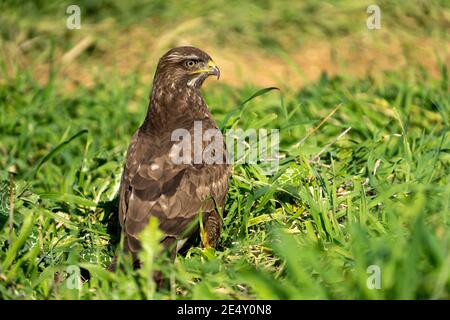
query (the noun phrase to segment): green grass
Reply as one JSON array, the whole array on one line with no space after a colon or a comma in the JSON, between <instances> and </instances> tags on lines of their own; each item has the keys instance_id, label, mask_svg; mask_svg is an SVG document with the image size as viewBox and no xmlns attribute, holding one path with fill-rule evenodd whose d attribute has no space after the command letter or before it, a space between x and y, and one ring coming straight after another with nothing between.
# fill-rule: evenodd
<instances>
[{"instance_id":1,"label":"green grass","mask_svg":"<svg viewBox=\"0 0 450 320\"><path fill-rule=\"evenodd\" d=\"M152 222L144 232L143 269L133 272L129 259L120 254L123 268L112 274L104 269L121 245L116 233L117 190L126 149L132 134L144 118L149 84L132 71L124 77L115 73L99 76L92 87L80 85L68 91L59 79L57 66L49 66L49 81L44 86L33 79L33 70L18 67L9 76L2 62L0 91L0 299L374 299L450 299L450 193L449 84L448 67L442 65L434 78L421 66L409 66L406 70L358 78L325 75L302 88L264 92L242 106L245 101L261 88L250 85L237 88L225 84L205 85L204 95L217 121L227 127L280 129L280 148L284 156L274 176L264 176L259 165L235 165L233 169L219 248L215 251L202 249L199 241L173 264L159 254L159 232ZM12 242L8 225L9 199L8 169L13 165L16 169L13 186L14 194ZM149 274L156 269L162 270L170 280L170 287L157 292ZM367 268L373 265L379 266L381 273L381 289L369 290ZM76 267L81 267L85 279L80 290L73 288ZM313 131L325 119L323 125Z\"/></svg>"},{"instance_id":2,"label":"green grass","mask_svg":"<svg viewBox=\"0 0 450 320\"><path fill-rule=\"evenodd\" d=\"M147 273L128 270L110 274L103 270L113 254L115 239L110 238L118 180L129 136L142 119L145 103L138 114L127 112L128 94L138 86L130 78L125 86L115 82L99 83L90 93L81 88L69 96L59 93L57 83L50 83L44 88L37 87L26 73L17 76L17 83L2 88L3 111L1 118L2 143L1 167L16 164L14 212L14 239L11 245L8 241L6 172L0 237L2 269L1 295L5 298L140 298L145 297L176 298L449 298L450 249L449 244L449 160L447 75L443 69L442 79L435 80L416 78L409 80L386 74L381 83L365 80L355 81L324 77L317 83L284 97L288 117L283 116L278 93L271 92L250 101L244 114L239 119L239 127L251 127L272 112L279 115L270 125L281 130L281 145L286 157L275 176L262 176L257 165L234 166L220 247L214 254L195 246L173 265L163 264L163 270L174 279L171 291L156 292L146 283ZM227 98L230 87L204 91L219 121L251 92L250 88L238 91L238 98ZM54 284L54 272L79 263L91 272L91 279L78 291ZM382 272L382 290L369 290L366 285L368 265L379 265ZM298 147L293 146L339 103L343 104L333 117ZM310 161L322 147L332 141L347 127L353 127L346 136L328 148L317 161ZM156 247L150 246L146 252L150 254ZM218 94L223 100L216 104ZM146 237L156 237L153 231Z\"/></svg>"},{"instance_id":3,"label":"green grass","mask_svg":"<svg viewBox=\"0 0 450 320\"><path fill-rule=\"evenodd\" d=\"M158 42L160 35L166 35L165 41L170 40L170 45L176 45L176 39L172 39L173 34L179 34L188 39L202 43L209 43L225 48L238 46L243 52L254 49L278 53L281 49L292 50L309 40L331 40L338 37L352 36L367 32L366 25L367 14L366 9L373 1L340 0L322 1L308 0L300 1L280 0L251 1L227 0L212 1L192 0L181 4L176 0L130 0L125 2L118 0L104 0L98 1L80 0L75 3L81 7L82 29L76 32L64 28L67 18L65 13L67 6L74 3L67 1L27 1L19 7L14 0L4 0L0 7L3 14L0 18L0 33L6 39L18 42L33 38L41 50L37 51L34 58L41 58L49 53L50 44L44 43L43 39L50 39L66 50L70 48L69 44L81 34L92 33L98 37L95 52L100 54L109 49L111 42L128 32L128 27L141 23L151 22L144 30L149 37L154 37ZM400 0L383 0L377 2L382 11L383 32L389 32L385 37L426 36L438 36L448 38L448 2L444 0L418 0L405 2Z\"/></svg>"}]
</instances>

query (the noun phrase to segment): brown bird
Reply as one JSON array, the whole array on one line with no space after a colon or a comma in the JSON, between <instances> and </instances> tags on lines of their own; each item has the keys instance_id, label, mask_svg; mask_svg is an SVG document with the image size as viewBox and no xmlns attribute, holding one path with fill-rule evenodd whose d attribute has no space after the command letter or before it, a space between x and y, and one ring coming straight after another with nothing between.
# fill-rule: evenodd
<instances>
[{"instance_id":1,"label":"brown bird","mask_svg":"<svg viewBox=\"0 0 450 320\"><path fill-rule=\"evenodd\" d=\"M151 217L156 217L159 222L159 227L164 234L162 244L173 258L187 239L200 231L198 216L201 216L204 233L201 238L205 247L216 247L221 233L222 222L220 213L224 210L225 200L228 188L229 169L224 141L199 89L209 75L220 77L220 71L208 54L195 47L177 47L169 51L160 58L154 78L147 115L143 123L133 136L128 149L120 186L119 219L123 234L125 251L132 254L136 268L140 265L137 253L140 249L139 233L144 229ZM202 133L210 132L214 138L196 140L199 128ZM213 139L217 148L210 152Z\"/></svg>"}]
</instances>

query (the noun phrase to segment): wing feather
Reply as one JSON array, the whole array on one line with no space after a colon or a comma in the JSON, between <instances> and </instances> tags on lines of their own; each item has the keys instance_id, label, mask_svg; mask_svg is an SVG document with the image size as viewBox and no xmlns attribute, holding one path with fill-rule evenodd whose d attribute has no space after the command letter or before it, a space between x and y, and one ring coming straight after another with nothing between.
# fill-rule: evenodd
<instances>
[{"instance_id":1,"label":"wing feather","mask_svg":"<svg viewBox=\"0 0 450 320\"><path fill-rule=\"evenodd\" d=\"M215 202L211 197L215 198L217 203L223 206L227 189L228 175L228 165L195 166L191 164L174 164L170 157L170 141L160 142L154 137L140 136L137 132L133 137L128 152L121 183L119 212L121 224L126 235L128 249L135 253L139 248L138 235L146 225L151 216L158 218L161 230L168 236L179 238L186 238L185 230L197 216L200 210L204 213L215 212ZM165 144L165 148L159 147Z\"/></svg>"}]
</instances>

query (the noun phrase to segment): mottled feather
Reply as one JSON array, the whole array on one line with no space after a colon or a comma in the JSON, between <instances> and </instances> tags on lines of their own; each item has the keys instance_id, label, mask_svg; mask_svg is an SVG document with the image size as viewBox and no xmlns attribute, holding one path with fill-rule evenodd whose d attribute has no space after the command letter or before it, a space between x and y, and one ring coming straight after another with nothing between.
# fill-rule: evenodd
<instances>
[{"instance_id":1,"label":"mottled feather","mask_svg":"<svg viewBox=\"0 0 450 320\"><path fill-rule=\"evenodd\" d=\"M170 155L175 142L170 138L174 129L184 128L194 136L194 121L201 121L203 132L208 129L218 129L199 90L207 75L200 75L192 82L193 77L183 65L184 60L195 58L206 63L211 59L205 52L192 47L174 48L161 58L155 75L148 113L143 124L133 136L128 149L120 186L119 220L125 237L125 248L136 256L140 246L138 238L151 216L158 218L160 227L166 238L185 239L198 232L198 224L191 230L187 229L197 218L201 211L207 235L207 245L216 246L220 237L221 219L217 211L217 206L223 211L228 188L229 168L227 164L199 164L189 163L175 164ZM206 147L208 143L203 141L202 148ZM223 158L226 159L225 148ZM163 244L171 241L163 240Z\"/></svg>"}]
</instances>

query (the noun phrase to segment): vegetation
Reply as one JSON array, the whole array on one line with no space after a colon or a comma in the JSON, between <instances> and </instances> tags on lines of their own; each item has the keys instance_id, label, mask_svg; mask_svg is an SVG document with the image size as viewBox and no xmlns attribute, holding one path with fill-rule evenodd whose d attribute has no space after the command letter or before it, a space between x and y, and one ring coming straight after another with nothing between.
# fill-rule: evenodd
<instances>
[{"instance_id":1,"label":"vegetation","mask_svg":"<svg viewBox=\"0 0 450 320\"><path fill-rule=\"evenodd\" d=\"M79 1L85 25L78 32L64 28L66 2L36 1L19 5L12 1L3 1L0 30L0 299L450 299L450 174L448 35L449 8L445 1L380 2L384 26L367 45L373 49L386 34L400 42L400 54L407 66L390 65L353 74L354 65L315 74L302 73L292 56L304 52L303 41L328 41L332 43L367 37L365 4L359 1L332 1L321 4L309 0L294 6L288 2L251 1L239 6L231 1L210 2L139 1ZM273 80L282 90L264 89L264 70L244 75L229 67L230 78L222 69L224 81L205 83L204 95L221 128L276 128L280 130L281 165L273 175L263 175L260 163L234 165L220 245L216 251L203 249L198 241L172 264L159 253L159 232L153 220L144 233L143 268L134 272L126 256L118 255L123 267L114 273L105 270L121 243L117 233L117 191L128 140L144 118L155 59L182 38L199 47L207 46L211 55L242 51L242 58L231 63L246 64L249 52L264 57L263 70L283 61L291 73ZM60 58L83 38L94 34L94 44L65 64ZM157 291L149 274L160 269L170 280L170 287ZM154 59L150 68L112 59L123 51L140 61ZM381 273L381 289L370 289L372 266L378 266ZM419 40L436 54L418 59L414 53ZM128 40L127 31L136 37L134 46L120 47ZM142 45L147 37L154 45L151 53ZM192 29L186 22L201 19ZM77 283L78 270L83 278L82 284ZM8 226L11 211L13 215L12 229ZM339 54L336 64L346 59ZM207 32L196 32L209 25Z\"/></svg>"}]
</instances>

